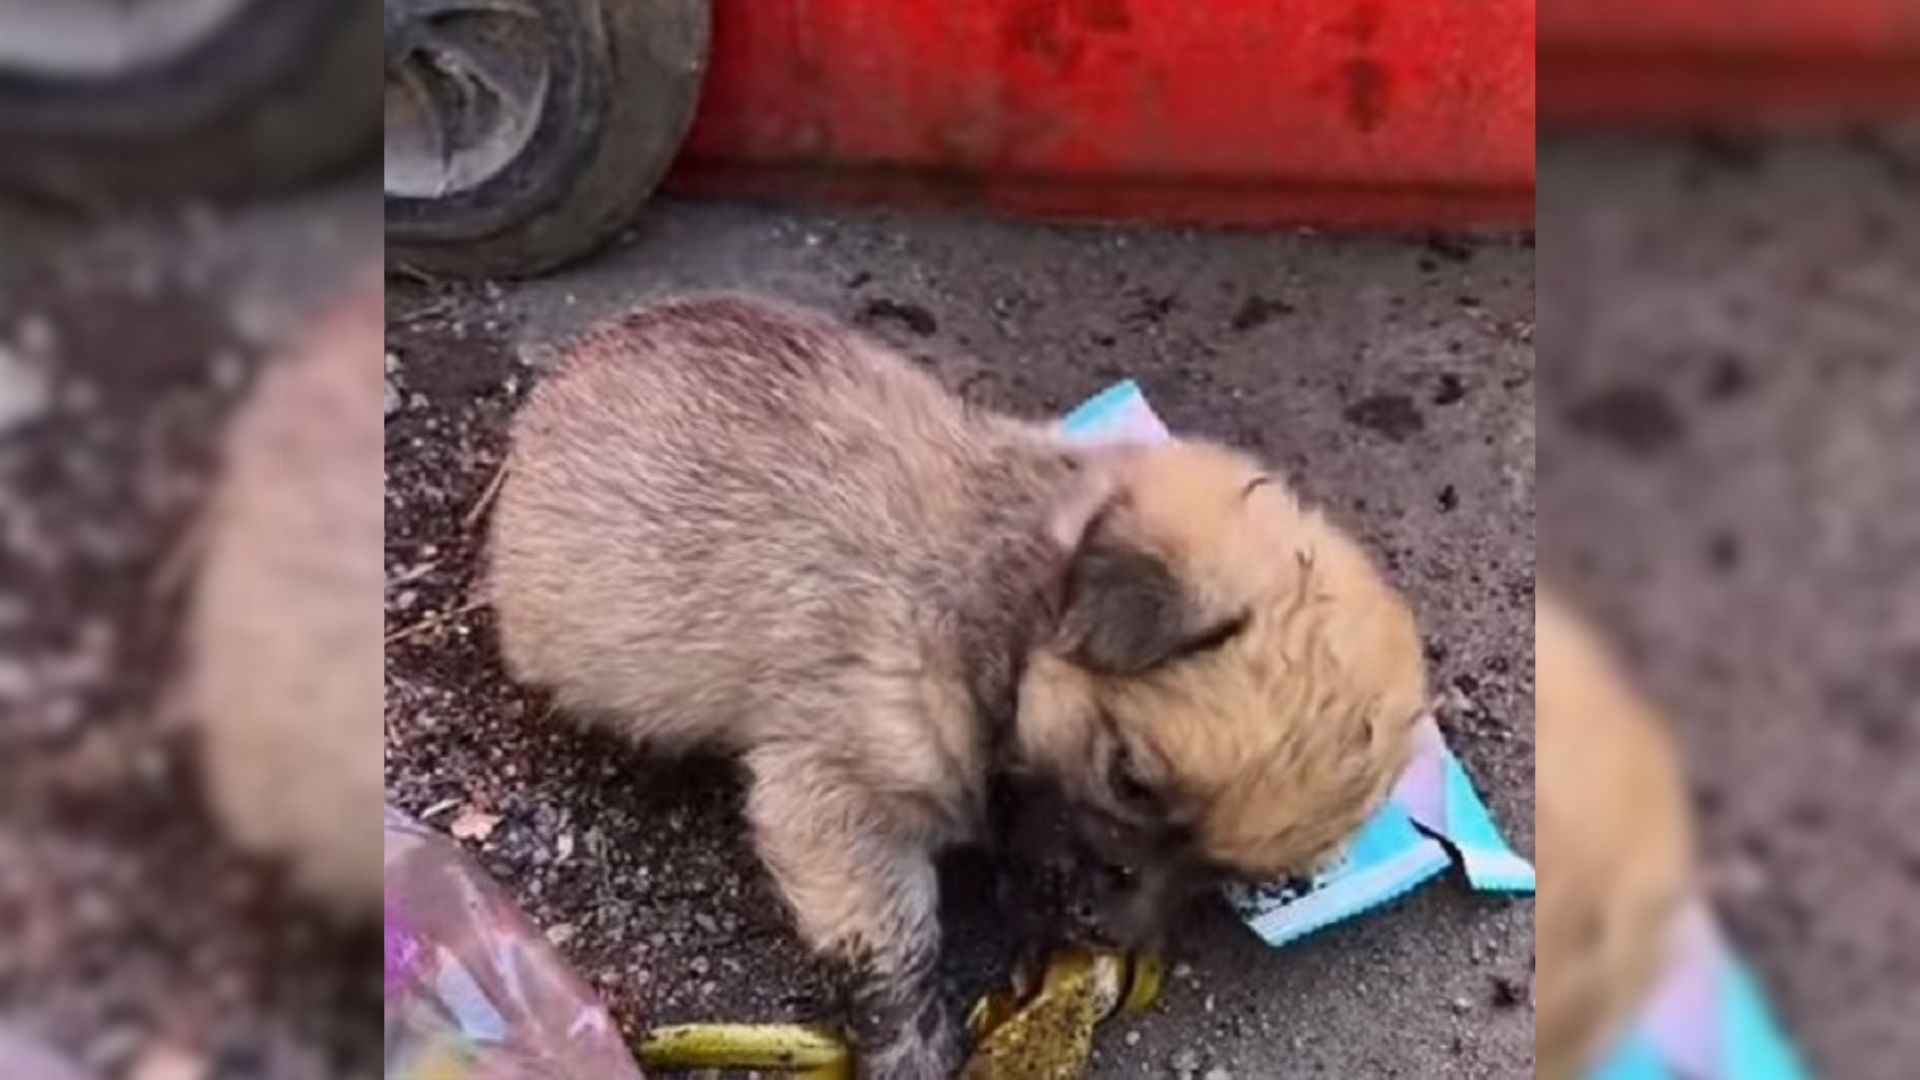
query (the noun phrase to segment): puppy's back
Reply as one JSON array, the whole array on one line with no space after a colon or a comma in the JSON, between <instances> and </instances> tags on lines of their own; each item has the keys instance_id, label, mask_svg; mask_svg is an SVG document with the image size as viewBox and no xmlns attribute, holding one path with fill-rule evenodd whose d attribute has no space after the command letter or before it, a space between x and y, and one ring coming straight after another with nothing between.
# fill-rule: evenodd
<instances>
[{"instance_id":1,"label":"puppy's back","mask_svg":"<svg viewBox=\"0 0 1920 1080\"><path fill-rule=\"evenodd\" d=\"M380 393L381 295L377 278L364 282L330 316L306 333L304 346L264 374L228 434L224 473L209 512L208 549L196 586L191 622L191 692L202 739L202 776L212 810L232 837L247 848L286 859L296 882L343 913L364 918L378 911L382 880L381 605L382 537Z\"/></svg>"},{"instance_id":2,"label":"puppy's back","mask_svg":"<svg viewBox=\"0 0 1920 1080\"><path fill-rule=\"evenodd\" d=\"M631 734L665 744L742 740L760 705L871 641L906 632L911 587L938 561L927 538L950 533L969 511L968 476L979 433L940 387L863 336L821 317L756 300L714 298L671 302L642 310L583 338L535 392L515 424L508 473L494 515L491 586L504 657L515 678L552 688L563 709L616 717Z\"/></svg>"}]
</instances>

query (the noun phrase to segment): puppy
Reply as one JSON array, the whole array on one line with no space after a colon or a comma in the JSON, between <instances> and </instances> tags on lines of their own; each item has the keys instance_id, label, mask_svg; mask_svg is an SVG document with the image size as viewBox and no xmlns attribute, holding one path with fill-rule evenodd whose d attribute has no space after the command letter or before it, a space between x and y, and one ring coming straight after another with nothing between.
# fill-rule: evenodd
<instances>
[{"instance_id":1,"label":"puppy","mask_svg":"<svg viewBox=\"0 0 1920 1080\"><path fill-rule=\"evenodd\" d=\"M1536 1047L1540 1075L1548 1080L1570 1080L1592 1066L1652 989L1676 915L1691 886L1692 838L1682 779L1670 739L1655 712L1630 688L1599 640L1549 593L1541 592L1536 611L1537 715L1537 855L1539 866Z\"/></svg>"},{"instance_id":2,"label":"puppy","mask_svg":"<svg viewBox=\"0 0 1920 1080\"><path fill-rule=\"evenodd\" d=\"M985 839L989 789L1004 776L1050 785L1074 808L1082 836L1113 865L1115 937L1151 936L1187 891L1224 875L1275 876L1319 862L1375 807L1403 766L1425 693L1419 640L1409 610L1357 545L1246 456L1196 441L1149 449L1085 449L1065 444L1046 428L972 410L887 348L823 317L744 298L663 302L585 336L520 413L492 527L490 584L504 660L515 678L551 689L559 708L595 718L658 750L716 747L744 759L753 841L810 945L853 971L851 1031L864 1077L940 1077L957 1066L961 1042L932 975L939 943L933 854L946 845Z\"/></svg>"},{"instance_id":3,"label":"puppy","mask_svg":"<svg viewBox=\"0 0 1920 1080\"><path fill-rule=\"evenodd\" d=\"M191 695L201 734L202 772L211 809L239 845L285 860L296 883L347 917L375 918L381 893L382 721L382 292L378 278L370 275L330 315L315 325L289 359L265 372L234 424L226 449L225 472L208 512L208 539L191 615Z\"/></svg>"}]
</instances>

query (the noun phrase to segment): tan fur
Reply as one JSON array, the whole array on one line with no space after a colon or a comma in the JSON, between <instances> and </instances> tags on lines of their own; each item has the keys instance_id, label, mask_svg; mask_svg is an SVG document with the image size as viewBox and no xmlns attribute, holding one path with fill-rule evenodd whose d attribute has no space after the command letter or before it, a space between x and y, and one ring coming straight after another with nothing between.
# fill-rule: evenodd
<instances>
[{"instance_id":1,"label":"tan fur","mask_svg":"<svg viewBox=\"0 0 1920 1080\"><path fill-rule=\"evenodd\" d=\"M238 843L287 860L297 882L349 913L371 915L381 894L382 712L382 573L381 290L375 279L317 327L299 352L267 371L235 422L226 450L224 475L210 509L209 539L192 614L194 712L201 726L204 775L212 808Z\"/></svg>"},{"instance_id":2,"label":"tan fur","mask_svg":"<svg viewBox=\"0 0 1920 1080\"><path fill-rule=\"evenodd\" d=\"M1214 653L1136 678L1102 679L1054 651L1035 658L1020 719L1028 754L1072 780L1104 786L1104 777L1084 764L1107 758L1110 738L1126 743L1144 781L1168 795L1168 813L1195 830L1210 861L1248 876L1267 877L1306 871L1327 859L1377 805L1407 763L1411 727L1426 698L1420 639L1408 608L1355 543L1316 511L1308 510L1276 479L1245 490L1263 474L1253 460L1217 447L1189 442L1124 463L1120 470L1123 499L1108 523L1125 545L1156 554L1186 586L1204 621L1251 611L1250 627Z\"/></svg>"},{"instance_id":3,"label":"tan fur","mask_svg":"<svg viewBox=\"0 0 1920 1080\"><path fill-rule=\"evenodd\" d=\"M1356 547L1274 481L1247 490L1260 471L1244 456L1190 442L1152 451L1071 448L1045 428L971 411L891 351L835 322L764 302L722 298L655 305L585 337L523 409L494 519L491 584L503 656L516 678L552 689L558 704L662 749L710 745L742 755L753 777L747 806L759 849L812 945L857 967L854 1026L868 1075L937 1076L954 1063L953 1024L936 1010L930 972L938 941L932 851L980 835L989 783L1007 769L1057 783L1091 818L1113 818L1110 732L1130 741L1171 821L1117 807L1139 831L1192 835L1208 861L1261 874L1313 860L1363 818L1399 769L1422 694L1418 641L1405 608ZM1216 617L1248 614L1246 632L1190 656L1168 654Z\"/></svg>"},{"instance_id":4,"label":"tan fur","mask_svg":"<svg viewBox=\"0 0 1920 1080\"><path fill-rule=\"evenodd\" d=\"M1537 935L1537 1055L1540 1075L1548 1080L1570 1080L1590 1068L1652 988L1677 909L1691 884L1691 833L1682 778L1671 740L1654 710L1632 690L1601 641L1551 595L1543 591L1537 605L1537 854L1540 877Z\"/></svg>"}]
</instances>

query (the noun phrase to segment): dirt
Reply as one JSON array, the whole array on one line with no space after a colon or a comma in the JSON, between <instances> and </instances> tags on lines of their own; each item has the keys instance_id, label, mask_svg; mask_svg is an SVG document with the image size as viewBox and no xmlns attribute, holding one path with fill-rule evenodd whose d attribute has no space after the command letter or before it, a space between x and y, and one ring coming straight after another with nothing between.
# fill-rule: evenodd
<instances>
[{"instance_id":1,"label":"dirt","mask_svg":"<svg viewBox=\"0 0 1920 1080\"><path fill-rule=\"evenodd\" d=\"M1346 239L1016 226L954 217L838 216L671 203L658 206L628 243L588 266L529 284L459 287L393 283L389 289L388 554L388 794L441 829L467 811L501 815L496 828L467 845L602 992L627 1027L692 1019L832 1018L832 991L798 945L742 838L737 784L724 764L660 766L571 727L502 676L474 581L484 526L482 498L500 462L505 421L569 334L652 295L678 289L745 288L811 303L871 326L972 401L1029 415L1054 414L1119 377L1137 377L1170 424L1260 451L1369 539L1419 604L1450 737L1521 850L1531 852L1533 445L1533 253L1523 240ZM1473 897L1449 880L1376 915L1282 951L1269 950L1217 905L1195 912L1162 1008L1103 1036L1096 1075L1531 1076L1531 909L1526 903ZM949 977L956 997L994 980L1004 945L971 883L981 876L963 859L948 869Z\"/></svg>"},{"instance_id":2,"label":"dirt","mask_svg":"<svg viewBox=\"0 0 1920 1080\"><path fill-rule=\"evenodd\" d=\"M0 207L0 227L12 241L0 254L0 929L0 1018L110 1078L171 1064L212 1080L312 1080L373 1075L378 1067L378 948L371 928L341 928L288 895L274 869L234 852L202 811L190 739L178 710L179 618L191 571L189 530L211 487L221 422L246 392L263 354L377 233L370 200L332 189L282 206L224 213L205 209L108 226L47 220Z\"/></svg>"},{"instance_id":3,"label":"dirt","mask_svg":"<svg viewBox=\"0 0 1920 1080\"><path fill-rule=\"evenodd\" d=\"M1920 131L1731 139L1592 139L1543 145L1540 185L1541 332L1554 345L1541 392L1542 571L1564 579L1618 637L1629 660L1676 721L1692 775L1711 890L1742 950L1821 1077L1911 1077L1920 1051L1920 831L1920 772L1920 460Z\"/></svg>"}]
</instances>

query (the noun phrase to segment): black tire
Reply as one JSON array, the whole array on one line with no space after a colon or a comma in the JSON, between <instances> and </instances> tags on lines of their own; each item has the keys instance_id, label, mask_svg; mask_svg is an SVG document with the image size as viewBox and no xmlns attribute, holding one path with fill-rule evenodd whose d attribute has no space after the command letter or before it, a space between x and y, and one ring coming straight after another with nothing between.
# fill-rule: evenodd
<instances>
[{"instance_id":1,"label":"black tire","mask_svg":"<svg viewBox=\"0 0 1920 1080\"><path fill-rule=\"evenodd\" d=\"M243 0L214 28L173 55L108 75L0 68L0 181L60 203L86 206L155 199L249 194L300 184L369 156L381 132L381 101L371 76L381 51L381 26L372 0Z\"/></svg>"},{"instance_id":2,"label":"black tire","mask_svg":"<svg viewBox=\"0 0 1920 1080\"><path fill-rule=\"evenodd\" d=\"M517 0L539 15L540 36L517 39L544 51L545 89L523 118L524 134L498 166L450 191L401 190L406 139L398 137L396 95L407 93L408 66L420 57L413 41L396 40L391 11L411 0L389 0L386 233L389 269L450 276L524 276L550 269L598 248L632 222L669 168L691 124L707 59L709 40L709 0ZM450 161L442 141L440 161Z\"/></svg>"}]
</instances>

